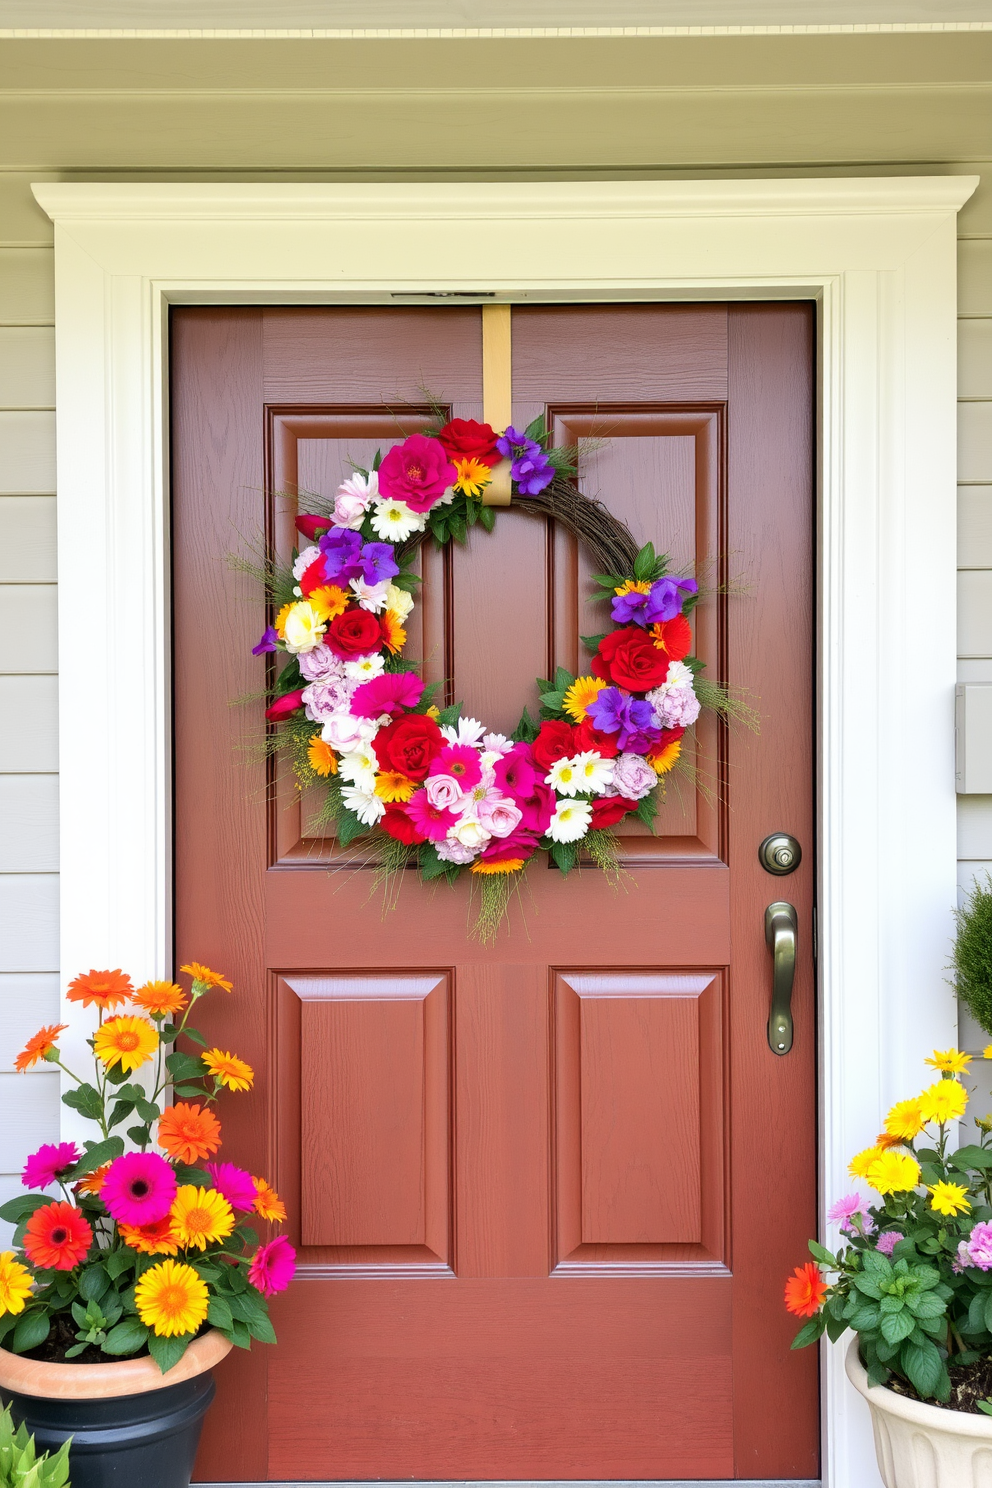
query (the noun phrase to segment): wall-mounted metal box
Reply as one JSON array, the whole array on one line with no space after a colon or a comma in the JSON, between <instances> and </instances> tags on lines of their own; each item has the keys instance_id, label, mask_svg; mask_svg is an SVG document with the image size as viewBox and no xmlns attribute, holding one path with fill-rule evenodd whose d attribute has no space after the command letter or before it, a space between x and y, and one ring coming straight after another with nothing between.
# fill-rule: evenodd
<instances>
[{"instance_id":1,"label":"wall-mounted metal box","mask_svg":"<svg viewBox=\"0 0 992 1488\"><path fill-rule=\"evenodd\" d=\"M958 793L979 794L992 794L992 683L964 683L956 686L955 701L956 788Z\"/></svg>"}]
</instances>

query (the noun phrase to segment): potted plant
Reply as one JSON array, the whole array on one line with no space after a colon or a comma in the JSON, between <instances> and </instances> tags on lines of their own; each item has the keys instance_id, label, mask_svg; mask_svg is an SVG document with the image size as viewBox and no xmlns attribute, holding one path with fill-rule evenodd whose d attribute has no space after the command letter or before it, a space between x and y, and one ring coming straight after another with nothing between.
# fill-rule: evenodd
<instances>
[{"instance_id":1,"label":"potted plant","mask_svg":"<svg viewBox=\"0 0 992 1488\"><path fill-rule=\"evenodd\" d=\"M224 1093L250 1091L254 1073L242 1059L208 1043L188 1019L198 1001L214 989L233 990L226 978L196 963L181 969L192 978L189 992L171 982L153 981L137 988L121 971L89 972L70 983L68 999L99 1010L99 1023L90 1041L96 1074L88 1082L65 1066L57 1042L66 1025L46 1027L31 1039L15 1063L24 1072L43 1059L65 1071L72 1083L62 1100L94 1123L99 1135L83 1143L46 1144L28 1158L21 1180L28 1191L0 1207L0 1216L16 1225L12 1249L0 1254L0 1400L48 1451L75 1437L69 1456L73 1488L99 1488L124 1482L147 1488L187 1488L205 1412L215 1392L211 1370L233 1346L248 1348L252 1339L275 1342L267 1299L290 1284L296 1253L283 1234L262 1243L248 1217L268 1222L285 1220L285 1209L266 1181L218 1159L222 1128L213 1108ZM116 1129L127 1123L128 1149Z\"/></svg>"},{"instance_id":2,"label":"potted plant","mask_svg":"<svg viewBox=\"0 0 992 1488\"><path fill-rule=\"evenodd\" d=\"M14 1429L9 1407L0 1412L0 1488L71 1488L68 1478L68 1460L69 1442L64 1443L54 1458L46 1452L38 1457L34 1437L29 1435L23 1424Z\"/></svg>"},{"instance_id":3,"label":"potted plant","mask_svg":"<svg viewBox=\"0 0 992 1488\"><path fill-rule=\"evenodd\" d=\"M980 1141L954 1148L950 1135L967 1108L968 1094L960 1078L968 1069L971 1057L951 1048L925 1061L940 1074L921 1094L893 1105L874 1144L854 1157L849 1171L880 1195L872 1204L855 1191L834 1204L827 1217L843 1236L835 1253L811 1240L812 1261L796 1269L785 1285L785 1304L792 1313L807 1319L793 1342L798 1349L827 1336L834 1342L849 1328L855 1333L847 1355L847 1375L870 1406L880 1471L887 1488L960 1488L986 1481L992 1445L992 1116L977 1119Z\"/></svg>"}]
</instances>

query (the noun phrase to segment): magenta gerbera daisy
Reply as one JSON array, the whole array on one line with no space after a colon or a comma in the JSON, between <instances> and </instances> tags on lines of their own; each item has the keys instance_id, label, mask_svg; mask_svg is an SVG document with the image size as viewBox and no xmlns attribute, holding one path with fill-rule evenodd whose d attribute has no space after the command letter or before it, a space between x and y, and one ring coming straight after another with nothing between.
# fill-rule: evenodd
<instances>
[{"instance_id":1,"label":"magenta gerbera daisy","mask_svg":"<svg viewBox=\"0 0 992 1488\"><path fill-rule=\"evenodd\" d=\"M249 1270L249 1282L267 1297L286 1289L294 1276L296 1267L296 1251L287 1238L280 1235L259 1249L252 1259Z\"/></svg>"},{"instance_id":2,"label":"magenta gerbera daisy","mask_svg":"<svg viewBox=\"0 0 992 1488\"><path fill-rule=\"evenodd\" d=\"M113 1219L130 1225L141 1226L158 1222L169 1212L176 1194L177 1183L174 1171L168 1162L156 1153L131 1152L117 1158L110 1164L99 1195Z\"/></svg>"},{"instance_id":3,"label":"magenta gerbera daisy","mask_svg":"<svg viewBox=\"0 0 992 1488\"><path fill-rule=\"evenodd\" d=\"M71 1142L61 1142L57 1144L44 1144L34 1153L28 1156L22 1174L22 1183L25 1187L43 1189L55 1182L70 1168L79 1161L80 1154L75 1144Z\"/></svg>"},{"instance_id":4,"label":"magenta gerbera daisy","mask_svg":"<svg viewBox=\"0 0 992 1488\"><path fill-rule=\"evenodd\" d=\"M461 744L449 744L441 750L432 763L430 773L434 775L448 775L454 778L463 791L469 790L481 780L481 763L479 751L469 745Z\"/></svg>"},{"instance_id":5,"label":"magenta gerbera daisy","mask_svg":"<svg viewBox=\"0 0 992 1488\"><path fill-rule=\"evenodd\" d=\"M416 792L405 806L406 813L422 836L432 841L442 841L447 835L448 829L457 823L458 817L455 812L446 808L433 806L428 798L426 790L422 789Z\"/></svg>"},{"instance_id":6,"label":"magenta gerbera daisy","mask_svg":"<svg viewBox=\"0 0 992 1488\"><path fill-rule=\"evenodd\" d=\"M248 1212L253 1209L257 1194L255 1179L246 1171L228 1162L205 1164L206 1170L210 1175L215 1188L228 1202L235 1209Z\"/></svg>"}]
</instances>

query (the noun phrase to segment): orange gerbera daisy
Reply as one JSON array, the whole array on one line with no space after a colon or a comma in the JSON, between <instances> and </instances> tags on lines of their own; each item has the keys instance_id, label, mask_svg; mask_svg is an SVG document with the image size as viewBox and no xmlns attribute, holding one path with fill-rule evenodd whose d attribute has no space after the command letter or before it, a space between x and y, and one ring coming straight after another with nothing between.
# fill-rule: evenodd
<instances>
[{"instance_id":1,"label":"orange gerbera daisy","mask_svg":"<svg viewBox=\"0 0 992 1488\"><path fill-rule=\"evenodd\" d=\"M234 1091L248 1090L252 1086L254 1075L252 1068L244 1061L230 1053L214 1048L204 1052L202 1058L208 1069L220 1082L224 1087Z\"/></svg>"},{"instance_id":2,"label":"orange gerbera daisy","mask_svg":"<svg viewBox=\"0 0 992 1488\"><path fill-rule=\"evenodd\" d=\"M178 1240L174 1232L171 1213L159 1220L142 1226L134 1226L118 1222L118 1229L121 1237L126 1245L140 1253L152 1255L159 1254L176 1255L178 1251Z\"/></svg>"},{"instance_id":3,"label":"orange gerbera daisy","mask_svg":"<svg viewBox=\"0 0 992 1488\"><path fill-rule=\"evenodd\" d=\"M493 862L479 859L472 863L470 872L482 875L503 875L515 872L522 868L525 860L521 858L512 858Z\"/></svg>"},{"instance_id":4,"label":"orange gerbera daisy","mask_svg":"<svg viewBox=\"0 0 992 1488\"><path fill-rule=\"evenodd\" d=\"M337 757L332 747L328 744L317 734L311 739L308 749L308 759L312 768L318 776L326 777L338 773Z\"/></svg>"},{"instance_id":5,"label":"orange gerbera daisy","mask_svg":"<svg viewBox=\"0 0 992 1488\"><path fill-rule=\"evenodd\" d=\"M164 981L149 981L132 994L132 1001L154 1017L177 1014L185 1008L187 1000L184 990L172 982Z\"/></svg>"},{"instance_id":6,"label":"orange gerbera daisy","mask_svg":"<svg viewBox=\"0 0 992 1488\"><path fill-rule=\"evenodd\" d=\"M92 1229L82 1212L74 1206L60 1200L43 1206L36 1210L26 1225L24 1240L24 1250L32 1264L42 1269L71 1270L86 1258L93 1236Z\"/></svg>"},{"instance_id":7,"label":"orange gerbera daisy","mask_svg":"<svg viewBox=\"0 0 992 1488\"><path fill-rule=\"evenodd\" d=\"M785 1304L788 1310L796 1315L809 1318L819 1312L828 1290L817 1265L808 1261L804 1266L796 1268L792 1276L785 1283Z\"/></svg>"},{"instance_id":8,"label":"orange gerbera daisy","mask_svg":"<svg viewBox=\"0 0 992 1488\"><path fill-rule=\"evenodd\" d=\"M664 745L653 748L646 757L648 762L659 776L666 774L676 765L681 753L681 741L677 740Z\"/></svg>"},{"instance_id":9,"label":"orange gerbera daisy","mask_svg":"<svg viewBox=\"0 0 992 1488\"><path fill-rule=\"evenodd\" d=\"M211 1112L198 1106L179 1102L164 1110L159 1121L157 1141L170 1156L190 1166L217 1151L220 1146L220 1124Z\"/></svg>"},{"instance_id":10,"label":"orange gerbera daisy","mask_svg":"<svg viewBox=\"0 0 992 1488\"><path fill-rule=\"evenodd\" d=\"M73 1186L73 1190L77 1195L84 1194L99 1196L103 1183L110 1166L109 1161L95 1170L87 1174Z\"/></svg>"},{"instance_id":11,"label":"orange gerbera daisy","mask_svg":"<svg viewBox=\"0 0 992 1488\"><path fill-rule=\"evenodd\" d=\"M43 1028L28 1040L24 1048L15 1059L15 1069L19 1072L25 1072L46 1057L49 1051L54 1048L59 1035L69 1025L50 1025Z\"/></svg>"},{"instance_id":12,"label":"orange gerbera daisy","mask_svg":"<svg viewBox=\"0 0 992 1488\"><path fill-rule=\"evenodd\" d=\"M387 609L380 617L381 630L384 644L391 653L398 654L406 643L407 639L407 632L396 612Z\"/></svg>"},{"instance_id":13,"label":"orange gerbera daisy","mask_svg":"<svg viewBox=\"0 0 992 1488\"><path fill-rule=\"evenodd\" d=\"M91 969L88 973L77 976L69 984L66 996L69 1001L82 1003L84 1008L95 1004L102 1010L111 1010L127 1001L134 989L130 978L119 969L99 971Z\"/></svg>"},{"instance_id":14,"label":"orange gerbera daisy","mask_svg":"<svg viewBox=\"0 0 992 1488\"><path fill-rule=\"evenodd\" d=\"M190 975L194 983L203 986L218 986L229 992L233 991L233 984L220 973L215 972L203 964L194 962L180 967L181 972Z\"/></svg>"},{"instance_id":15,"label":"orange gerbera daisy","mask_svg":"<svg viewBox=\"0 0 992 1488\"><path fill-rule=\"evenodd\" d=\"M254 1210L262 1219L277 1222L283 1222L287 1217L287 1212L285 1206L274 1191L263 1178L254 1177L256 1188L256 1195L254 1205Z\"/></svg>"},{"instance_id":16,"label":"orange gerbera daisy","mask_svg":"<svg viewBox=\"0 0 992 1488\"><path fill-rule=\"evenodd\" d=\"M319 614L321 619L328 622L344 612L347 608L351 596L337 585L329 584L313 590L308 596L309 601Z\"/></svg>"}]
</instances>

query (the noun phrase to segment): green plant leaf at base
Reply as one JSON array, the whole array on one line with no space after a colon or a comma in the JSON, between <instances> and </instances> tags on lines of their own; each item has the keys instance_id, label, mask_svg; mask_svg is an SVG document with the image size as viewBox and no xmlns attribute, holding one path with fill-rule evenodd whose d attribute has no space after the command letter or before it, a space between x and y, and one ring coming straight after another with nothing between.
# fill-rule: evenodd
<instances>
[{"instance_id":1,"label":"green plant leaf at base","mask_svg":"<svg viewBox=\"0 0 992 1488\"><path fill-rule=\"evenodd\" d=\"M149 1351L162 1373L167 1373L182 1357L195 1335L191 1333L168 1337L162 1337L150 1332L147 1339Z\"/></svg>"},{"instance_id":2,"label":"green plant leaf at base","mask_svg":"<svg viewBox=\"0 0 992 1488\"><path fill-rule=\"evenodd\" d=\"M33 1310L24 1313L15 1327L11 1344L12 1352L21 1353L37 1347L47 1339L50 1331L50 1320L46 1313Z\"/></svg>"},{"instance_id":3,"label":"green plant leaf at base","mask_svg":"<svg viewBox=\"0 0 992 1488\"><path fill-rule=\"evenodd\" d=\"M103 1352L117 1356L124 1356L134 1354L148 1342L149 1330L137 1317L127 1317L110 1330L102 1346Z\"/></svg>"}]
</instances>

